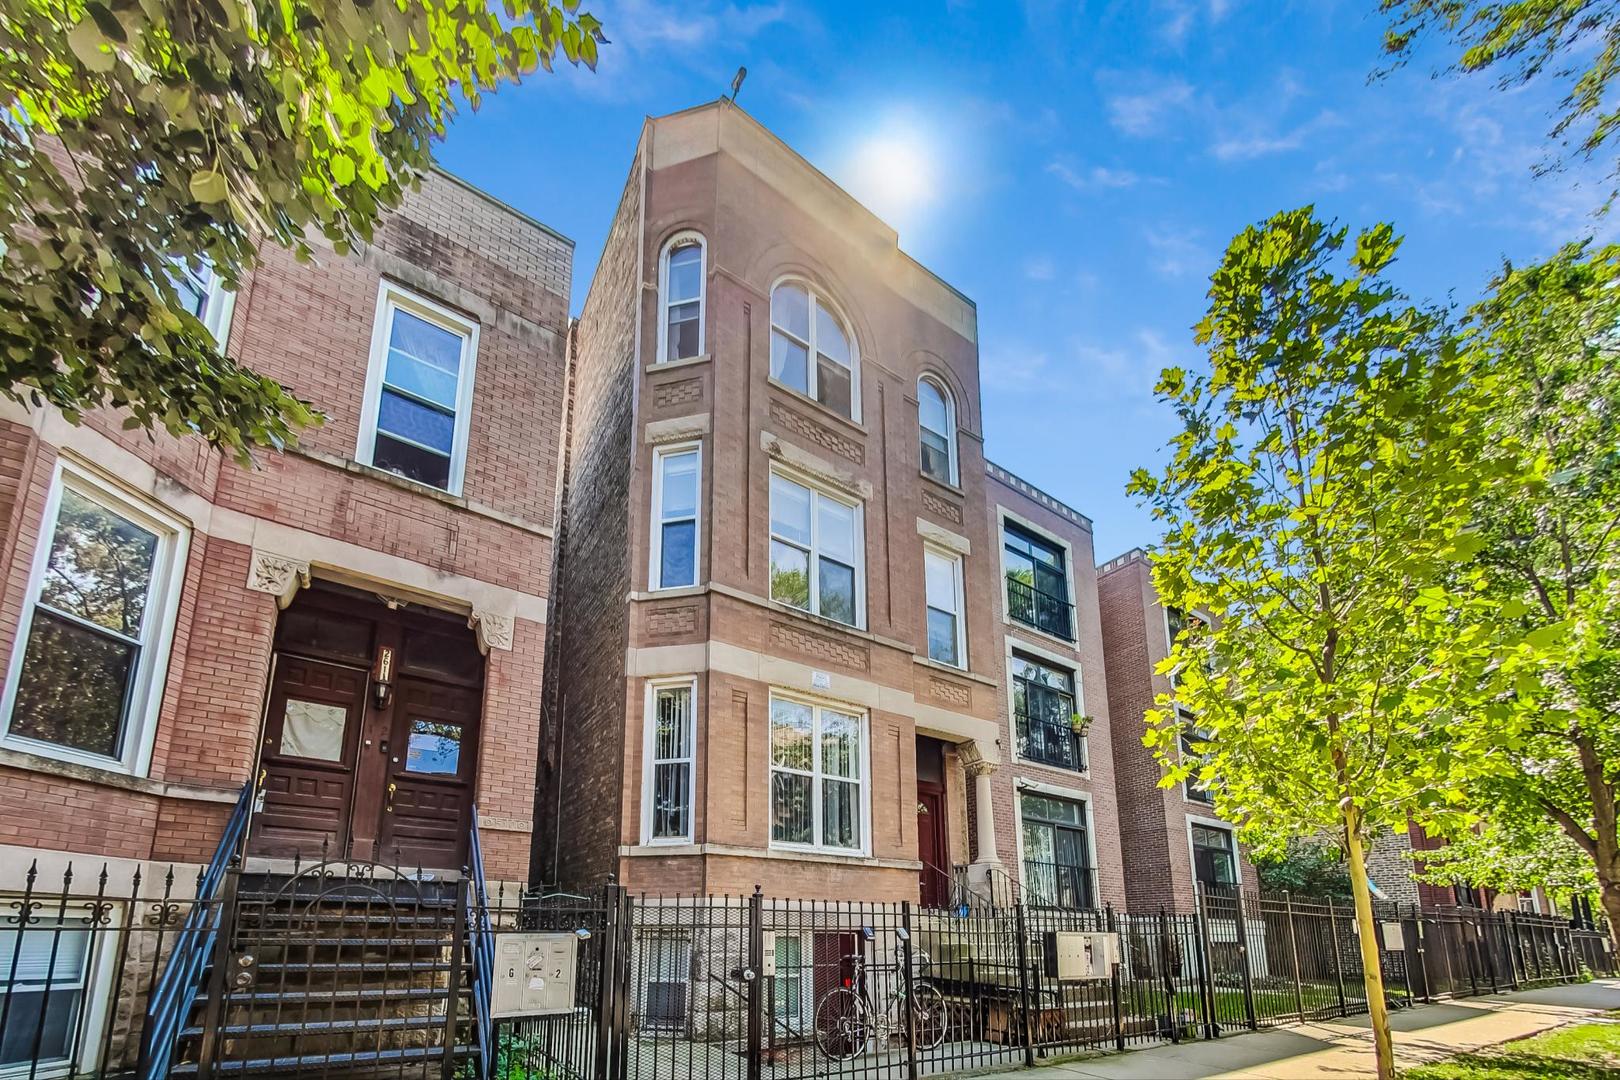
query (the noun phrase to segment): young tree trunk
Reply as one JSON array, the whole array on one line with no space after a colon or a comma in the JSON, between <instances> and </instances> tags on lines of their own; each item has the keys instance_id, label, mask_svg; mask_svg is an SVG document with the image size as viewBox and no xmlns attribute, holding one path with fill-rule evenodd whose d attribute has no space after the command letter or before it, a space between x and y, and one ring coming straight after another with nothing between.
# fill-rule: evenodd
<instances>
[{"instance_id":1,"label":"young tree trunk","mask_svg":"<svg viewBox=\"0 0 1620 1080\"><path fill-rule=\"evenodd\" d=\"M1608 922L1608 931L1615 950L1615 955L1620 956L1620 877L1604 873L1599 869L1600 902Z\"/></svg>"},{"instance_id":2,"label":"young tree trunk","mask_svg":"<svg viewBox=\"0 0 1620 1080\"><path fill-rule=\"evenodd\" d=\"M1360 951L1364 973L1364 984L1374 1041L1378 1080L1395 1080L1395 1063L1392 1039L1381 971L1379 942L1365 863L1365 853L1361 836L1361 814L1354 805L1347 803L1343 815L1346 828L1347 859L1353 894Z\"/></svg>"}]
</instances>

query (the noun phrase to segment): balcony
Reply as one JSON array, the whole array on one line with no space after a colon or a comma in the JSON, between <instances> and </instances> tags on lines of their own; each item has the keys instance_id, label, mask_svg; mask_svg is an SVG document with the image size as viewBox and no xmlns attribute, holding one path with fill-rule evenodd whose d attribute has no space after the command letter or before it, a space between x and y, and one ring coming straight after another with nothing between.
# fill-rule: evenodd
<instances>
[{"instance_id":1,"label":"balcony","mask_svg":"<svg viewBox=\"0 0 1620 1080\"><path fill-rule=\"evenodd\" d=\"M1075 640L1073 630L1073 605L1063 598L1037 589L1029 583L1010 574L1006 577L1008 614L1015 620L1044 632L1068 641Z\"/></svg>"},{"instance_id":2,"label":"balcony","mask_svg":"<svg viewBox=\"0 0 1620 1080\"><path fill-rule=\"evenodd\" d=\"M1015 718L1019 757L1023 760L1083 773L1087 767L1084 738L1074 732L1066 717L1059 721L1017 710ZM1042 688L1025 686L1024 701L1041 696Z\"/></svg>"},{"instance_id":3,"label":"balcony","mask_svg":"<svg viewBox=\"0 0 1620 1080\"><path fill-rule=\"evenodd\" d=\"M1023 895L1027 903L1036 906L1053 907L1068 910L1086 910L1094 907L1092 892L1092 870L1088 867L1031 860L1025 860L1023 864Z\"/></svg>"}]
</instances>

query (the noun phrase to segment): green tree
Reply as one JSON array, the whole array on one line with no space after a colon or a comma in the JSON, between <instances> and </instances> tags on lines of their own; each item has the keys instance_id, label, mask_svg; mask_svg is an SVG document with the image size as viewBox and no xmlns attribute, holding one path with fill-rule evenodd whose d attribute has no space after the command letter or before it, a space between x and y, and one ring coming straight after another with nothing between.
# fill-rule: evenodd
<instances>
[{"instance_id":1,"label":"green tree","mask_svg":"<svg viewBox=\"0 0 1620 1080\"><path fill-rule=\"evenodd\" d=\"M1374 830L1456 817L1470 769L1486 749L1457 703L1458 687L1477 687L1490 657L1477 581L1453 582L1478 474L1479 436L1462 365L1441 315L1409 305L1383 277L1400 244L1389 224L1358 233L1321 222L1308 207L1276 215L1234 237L1211 281L1209 309L1196 334L1210 355L1208 372L1164 371L1157 388L1183 426L1161 475L1138 469L1129 485L1167 526L1152 575L1165 604L1214 616L1183 629L1166 664L1177 690L1150 713L1147 740L1167 766L1167 786L1196 773L1215 782L1216 807L1259 852L1277 852L1290 837L1332 835L1344 844L1381 1078L1393 1077L1393 1059L1365 861L1365 847ZM1197 761L1181 760L1179 704L1191 710L1204 745Z\"/></svg>"},{"instance_id":2,"label":"green tree","mask_svg":"<svg viewBox=\"0 0 1620 1080\"><path fill-rule=\"evenodd\" d=\"M0 286L0 389L18 400L55 405L71 419L101 405L125 409L127 425L198 434L246 461L254 447L281 447L317 417L309 403L222 355L176 288L175 272L207 266L232 288L253 264L256 245L275 242L309 257L308 234L320 233L340 251L370 237L377 219L418 182L458 106L539 67L550 68L559 49L570 61L594 66L602 31L594 16L576 12L577 0L507 0L504 9L480 0L15 0L0 7Z\"/></svg>"},{"instance_id":3,"label":"green tree","mask_svg":"<svg viewBox=\"0 0 1620 1080\"><path fill-rule=\"evenodd\" d=\"M1499 827L1485 836L1534 863L1544 832L1531 824L1538 817L1555 824L1590 861L1613 932L1620 932L1620 247L1569 246L1539 265L1504 268L1469 317L1464 349L1486 375L1479 383L1491 445L1518 450L1518 466L1481 492L1476 508L1478 554L1468 572L1483 574L1497 621L1519 630L1519 640L1503 666L1517 718L1514 738L1502 741L1503 767L1473 785L1475 805ZM1477 843L1464 851L1483 854Z\"/></svg>"},{"instance_id":4,"label":"green tree","mask_svg":"<svg viewBox=\"0 0 1620 1080\"><path fill-rule=\"evenodd\" d=\"M1557 896L1594 893L1596 882L1591 858L1540 809L1516 803L1494 804L1478 828L1461 833L1439 849L1413 853L1415 877L1438 885L1469 884L1509 893L1540 887Z\"/></svg>"},{"instance_id":5,"label":"green tree","mask_svg":"<svg viewBox=\"0 0 1620 1080\"><path fill-rule=\"evenodd\" d=\"M1303 896L1326 896L1336 898L1349 898L1351 894L1350 880L1342 849L1335 843L1306 839L1291 840L1281 851L1270 851L1254 854L1254 862L1262 889L1274 891L1285 891Z\"/></svg>"},{"instance_id":6,"label":"green tree","mask_svg":"<svg viewBox=\"0 0 1620 1080\"><path fill-rule=\"evenodd\" d=\"M1594 158L1620 125L1620 114L1609 94L1611 82L1620 70L1620 0L1380 0L1380 8L1391 20L1384 39L1384 50L1399 66L1411 58L1429 36L1439 37L1458 50L1452 69L1462 73L1493 72L1501 89L1511 89L1545 75L1561 83L1564 95L1550 133L1553 139L1580 157ZM1553 156L1537 167L1540 173L1560 166L1561 159ZM1611 173L1620 181L1619 166Z\"/></svg>"}]
</instances>

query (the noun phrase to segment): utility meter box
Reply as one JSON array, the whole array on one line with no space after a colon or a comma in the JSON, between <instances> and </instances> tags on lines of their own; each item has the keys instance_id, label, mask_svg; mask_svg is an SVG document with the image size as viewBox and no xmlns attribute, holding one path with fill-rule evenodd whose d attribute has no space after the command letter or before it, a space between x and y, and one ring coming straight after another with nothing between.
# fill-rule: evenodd
<instances>
[{"instance_id":1,"label":"utility meter box","mask_svg":"<svg viewBox=\"0 0 1620 1080\"><path fill-rule=\"evenodd\" d=\"M566 1013L573 1011L578 937L571 933L500 933L495 936L496 946L491 998L491 1015L495 1018L538 1016Z\"/></svg>"},{"instance_id":2,"label":"utility meter box","mask_svg":"<svg viewBox=\"0 0 1620 1080\"><path fill-rule=\"evenodd\" d=\"M1120 960L1119 934L1110 932L1071 932L1055 931L1047 934L1045 941L1046 976L1062 981L1106 980L1112 976L1114 967Z\"/></svg>"},{"instance_id":3,"label":"utility meter box","mask_svg":"<svg viewBox=\"0 0 1620 1080\"><path fill-rule=\"evenodd\" d=\"M1393 952L1404 951L1405 945L1403 924L1398 921L1385 921L1380 924L1383 950Z\"/></svg>"}]
</instances>

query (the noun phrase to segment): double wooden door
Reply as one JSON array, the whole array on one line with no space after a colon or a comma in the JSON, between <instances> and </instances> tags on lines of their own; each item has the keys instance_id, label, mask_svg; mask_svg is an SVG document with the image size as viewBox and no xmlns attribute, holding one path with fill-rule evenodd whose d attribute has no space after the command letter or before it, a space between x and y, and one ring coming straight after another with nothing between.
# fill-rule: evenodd
<instances>
[{"instance_id":1,"label":"double wooden door","mask_svg":"<svg viewBox=\"0 0 1620 1080\"><path fill-rule=\"evenodd\" d=\"M347 590L326 587L304 591L281 617L261 749L263 795L250 830L249 853L269 857L329 858L394 863L408 869L459 870L464 864L476 773L484 663L470 629L436 613L387 605Z\"/></svg>"}]
</instances>

